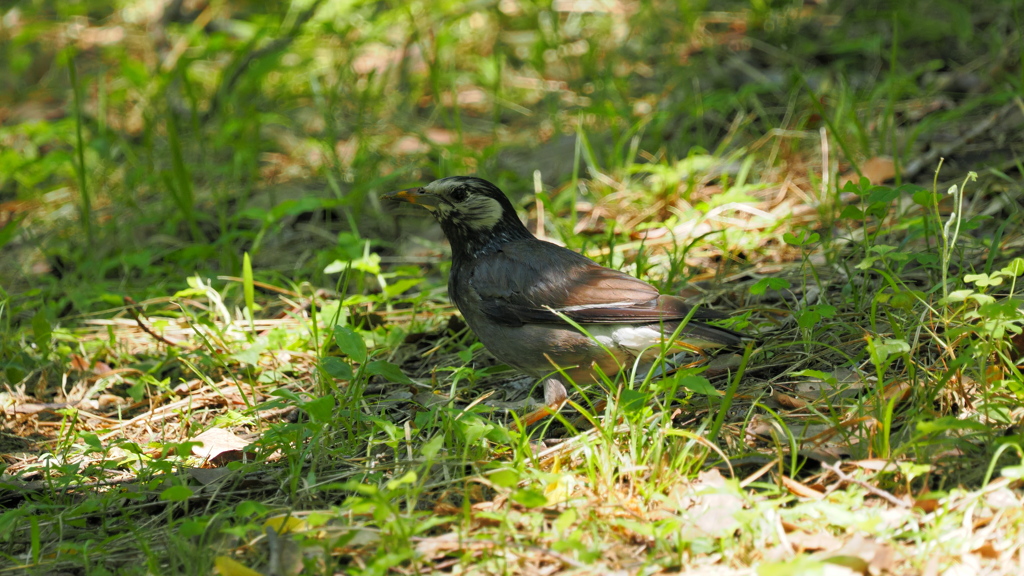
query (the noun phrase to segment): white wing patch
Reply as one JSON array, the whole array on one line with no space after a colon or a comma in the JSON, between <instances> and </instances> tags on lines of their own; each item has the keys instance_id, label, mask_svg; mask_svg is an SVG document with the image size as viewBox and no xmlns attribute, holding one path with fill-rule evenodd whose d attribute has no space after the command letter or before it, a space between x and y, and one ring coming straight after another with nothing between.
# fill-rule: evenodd
<instances>
[{"instance_id":1,"label":"white wing patch","mask_svg":"<svg viewBox=\"0 0 1024 576\"><path fill-rule=\"evenodd\" d=\"M638 355L650 347L659 345L663 339L663 335L661 331L650 327L618 326L613 329L611 336L617 346L629 352L634 355Z\"/></svg>"},{"instance_id":2,"label":"white wing patch","mask_svg":"<svg viewBox=\"0 0 1024 576\"><path fill-rule=\"evenodd\" d=\"M595 340L609 348L613 349L617 348L635 356L641 355L645 352L653 352L652 348L659 348L667 336L658 327L615 324L587 326L588 331ZM679 340L680 341L699 348L714 348L722 345L685 334L681 334Z\"/></svg>"},{"instance_id":3,"label":"white wing patch","mask_svg":"<svg viewBox=\"0 0 1024 576\"><path fill-rule=\"evenodd\" d=\"M614 307L631 307L637 305L636 301L628 300L627 301L590 304L567 306L555 309L551 309L552 311L562 313L576 311L581 311L591 309Z\"/></svg>"}]
</instances>

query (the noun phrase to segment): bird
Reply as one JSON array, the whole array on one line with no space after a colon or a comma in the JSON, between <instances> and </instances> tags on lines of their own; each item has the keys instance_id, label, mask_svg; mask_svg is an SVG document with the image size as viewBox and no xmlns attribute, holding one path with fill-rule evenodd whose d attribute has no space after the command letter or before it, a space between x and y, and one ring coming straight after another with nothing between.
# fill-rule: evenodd
<instances>
[{"instance_id":1,"label":"bird","mask_svg":"<svg viewBox=\"0 0 1024 576\"><path fill-rule=\"evenodd\" d=\"M739 332L705 322L729 317L720 312L686 303L681 297L661 293L651 284L618 270L605 267L574 251L536 238L521 221L514 206L504 192L489 181L473 176L450 176L433 181L426 185L384 194L381 199L412 204L431 212L451 246L452 260L448 284L448 295L480 342L497 360L543 382L545 407L555 410L567 399L565 384L595 382L599 371L610 376L635 363L649 368L666 344L704 354L705 349L738 346L749 338ZM529 425L550 412L543 409L524 418Z\"/></svg>"}]
</instances>

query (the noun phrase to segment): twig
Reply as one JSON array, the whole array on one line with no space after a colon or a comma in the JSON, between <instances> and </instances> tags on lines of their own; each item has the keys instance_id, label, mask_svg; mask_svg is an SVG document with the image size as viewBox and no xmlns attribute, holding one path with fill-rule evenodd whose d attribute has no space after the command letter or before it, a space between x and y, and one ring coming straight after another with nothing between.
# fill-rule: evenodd
<instances>
[{"instance_id":1,"label":"twig","mask_svg":"<svg viewBox=\"0 0 1024 576\"><path fill-rule=\"evenodd\" d=\"M856 484L864 488L870 493L883 499L897 507L910 509L911 505L895 496L890 493L873 486L867 482L853 477L843 472L839 468L841 461L838 461L833 465L821 461L821 467L836 474L842 482Z\"/></svg>"},{"instance_id":2,"label":"twig","mask_svg":"<svg viewBox=\"0 0 1024 576\"><path fill-rule=\"evenodd\" d=\"M184 344L172 341L153 331L143 320L138 311L139 307L138 303L128 296L124 296L124 300L126 304L126 309L141 330L158 341L167 345L184 349L188 349Z\"/></svg>"}]
</instances>

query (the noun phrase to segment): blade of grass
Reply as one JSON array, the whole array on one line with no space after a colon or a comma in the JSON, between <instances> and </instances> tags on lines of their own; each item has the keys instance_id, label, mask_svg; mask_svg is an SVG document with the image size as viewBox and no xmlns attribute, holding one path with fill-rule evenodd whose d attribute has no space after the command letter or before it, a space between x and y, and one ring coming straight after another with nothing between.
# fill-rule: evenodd
<instances>
[{"instance_id":1,"label":"blade of grass","mask_svg":"<svg viewBox=\"0 0 1024 576\"><path fill-rule=\"evenodd\" d=\"M80 202L80 221L87 240L87 245L90 249L94 243L94 233L92 223L92 203L86 175L84 152L84 142L82 124L81 87L78 79L73 49L69 48L64 53L72 87L76 138L75 152L76 156L75 170L78 178Z\"/></svg>"}]
</instances>

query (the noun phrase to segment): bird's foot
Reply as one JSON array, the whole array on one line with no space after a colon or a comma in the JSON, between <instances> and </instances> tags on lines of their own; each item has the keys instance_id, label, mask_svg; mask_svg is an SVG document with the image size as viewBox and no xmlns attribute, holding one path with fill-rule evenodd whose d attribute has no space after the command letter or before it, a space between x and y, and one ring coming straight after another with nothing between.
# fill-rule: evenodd
<instances>
[{"instance_id":1,"label":"bird's foot","mask_svg":"<svg viewBox=\"0 0 1024 576\"><path fill-rule=\"evenodd\" d=\"M554 378L549 378L544 381L544 406L524 416L521 421L521 429L531 425L555 413L564 405L568 398L566 390L563 384L558 380Z\"/></svg>"}]
</instances>

